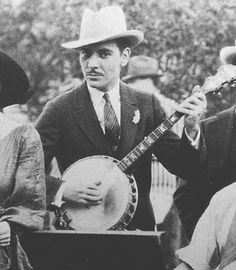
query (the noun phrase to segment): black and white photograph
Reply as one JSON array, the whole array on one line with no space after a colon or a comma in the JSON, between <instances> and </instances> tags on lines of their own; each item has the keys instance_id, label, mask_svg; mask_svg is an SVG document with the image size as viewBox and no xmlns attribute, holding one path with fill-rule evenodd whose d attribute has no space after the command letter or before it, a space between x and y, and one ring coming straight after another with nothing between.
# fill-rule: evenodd
<instances>
[{"instance_id":1,"label":"black and white photograph","mask_svg":"<svg viewBox=\"0 0 236 270\"><path fill-rule=\"evenodd\" d=\"M236 264L236 1L231 0L66 0L0 0L0 226L0 270L221 270L236 270Z\"/></svg>"}]
</instances>

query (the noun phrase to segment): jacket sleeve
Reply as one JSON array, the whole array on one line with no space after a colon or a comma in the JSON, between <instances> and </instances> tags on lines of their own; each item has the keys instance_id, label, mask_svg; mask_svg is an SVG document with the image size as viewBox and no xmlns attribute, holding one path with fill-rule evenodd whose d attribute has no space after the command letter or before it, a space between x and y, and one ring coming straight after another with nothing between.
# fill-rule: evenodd
<instances>
[{"instance_id":1,"label":"jacket sleeve","mask_svg":"<svg viewBox=\"0 0 236 270\"><path fill-rule=\"evenodd\" d=\"M175 133L169 130L163 134L154 146L153 152L157 157L158 159L168 171L184 179L191 179L191 180L196 178L199 172L200 164L200 152L192 147L187 138L184 131L181 139ZM155 128L162 123L165 119L165 115L161 109L160 111L160 105L157 99L153 96L153 113L154 119L153 124Z\"/></svg>"},{"instance_id":2,"label":"jacket sleeve","mask_svg":"<svg viewBox=\"0 0 236 270\"><path fill-rule=\"evenodd\" d=\"M53 101L49 101L46 105L35 126L40 135L43 147L45 164L46 176L46 181L47 201L47 205L49 205L57 192L62 183L60 179L49 175L50 168L52 160L55 156L57 146L59 138L59 113L58 109Z\"/></svg>"},{"instance_id":3,"label":"jacket sleeve","mask_svg":"<svg viewBox=\"0 0 236 270\"><path fill-rule=\"evenodd\" d=\"M42 145L37 131L32 127L24 125L20 140L18 152L18 158L15 171L15 179L13 191L6 201L2 210L0 221L6 220L33 230L42 229L46 207L46 195L45 182L44 165Z\"/></svg>"},{"instance_id":4,"label":"jacket sleeve","mask_svg":"<svg viewBox=\"0 0 236 270\"><path fill-rule=\"evenodd\" d=\"M176 190L173 195L173 199L176 206L178 210L179 215L187 237L189 241L192 236L195 227L198 221L206 206L204 191L204 186L201 180L197 181L189 181L179 178L177 184Z\"/></svg>"}]
</instances>

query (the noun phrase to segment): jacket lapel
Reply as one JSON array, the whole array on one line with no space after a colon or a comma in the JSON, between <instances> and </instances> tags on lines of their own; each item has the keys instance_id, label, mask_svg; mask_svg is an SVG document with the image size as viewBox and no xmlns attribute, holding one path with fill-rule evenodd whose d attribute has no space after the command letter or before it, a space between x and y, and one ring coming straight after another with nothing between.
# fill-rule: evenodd
<instances>
[{"instance_id":1,"label":"jacket lapel","mask_svg":"<svg viewBox=\"0 0 236 270\"><path fill-rule=\"evenodd\" d=\"M131 90L128 86L121 82L120 86L121 102L121 139L119 147L117 153L118 151L118 157L122 158L123 157L134 148L135 139L137 130L137 124L134 123L133 120L135 113L138 109L137 105L137 101L132 89Z\"/></svg>"},{"instance_id":2,"label":"jacket lapel","mask_svg":"<svg viewBox=\"0 0 236 270\"><path fill-rule=\"evenodd\" d=\"M84 82L75 94L74 102L73 105L74 115L77 122L83 130L85 134L86 134L88 138L101 153L107 155L112 155L112 153L101 127L96 115L87 87L85 82Z\"/></svg>"}]
</instances>

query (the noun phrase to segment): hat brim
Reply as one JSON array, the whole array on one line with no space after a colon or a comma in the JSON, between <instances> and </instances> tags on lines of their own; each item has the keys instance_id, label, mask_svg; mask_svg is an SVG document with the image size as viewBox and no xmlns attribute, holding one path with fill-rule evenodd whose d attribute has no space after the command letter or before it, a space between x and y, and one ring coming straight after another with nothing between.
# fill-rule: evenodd
<instances>
[{"instance_id":1,"label":"hat brim","mask_svg":"<svg viewBox=\"0 0 236 270\"><path fill-rule=\"evenodd\" d=\"M223 64L231 64L236 65L236 46L227 46L229 47L225 47L221 49L220 54L220 60L221 60Z\"/></svg>"},{"instance_id":2,"label":"hat brim","mask_svg":"<svg viewBox=\"0 0 236 270\"><path fill-rule=\"evenodd\" d=\"M83 47L88 45L102 42L107 41L123 38L127 39L130 44L131 49L132 48L136 46L142 42L144 36L142 32L138 30L128 30L124 32L119 34L107 37L108 36L104 37L93 38L81 39L77 40L68 42L61 44L62 47L69 49L73 49Z\"/></svg>"},{"instance_id":3,"label":"hat brim","mask_svg":"<svg viewBox=\"0 0 236 270\"><path fill-rule=\"evenodd\" d=\"M26 74L19 64L12 58L4 52L0 50L0 82L1 86L0 97L0 107L4 107L15 104L25 104L32 94L29 90L29 81Z\"/></svg>"},{"instance_id":4,"label":"hat brim","mask_svg":"<svg viewBox=\"0 0 236 270\"><path fill-rule=\"evenodd\" d=\"M129 74L123 77L122 76L122 81L125 82L129 82L131 80L140 78L153 77L153 78L163 76L163 74L155 73L144 73L146 74L132 75L130 74L129 76Z\"/></svg>"}]
</instances>

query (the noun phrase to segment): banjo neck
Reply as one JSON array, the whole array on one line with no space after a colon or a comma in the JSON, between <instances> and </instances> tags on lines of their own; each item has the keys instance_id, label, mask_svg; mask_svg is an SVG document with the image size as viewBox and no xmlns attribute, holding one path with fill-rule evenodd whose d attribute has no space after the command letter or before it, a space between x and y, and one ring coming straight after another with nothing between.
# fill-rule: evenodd
<instances>
[{"instance_id":1,"label":"banjo neck","mask_svg":"<svg viewBox=\"0 0 236 270\"><path fill-rule=\"evenodd\" d=\"M161 124L152 132L146 137L129 153L120 161L117 164L121 171L125 172L137 159L147 151L150 147L180 119L184 115L181 113L176 111ZM210 76L206 79L204 83L199 90L201 90L205 95L212 92L213 93L222 90L224 85L232 85L236 84L236 65L221 65L214 76Z\"/></svg>"},{"instance_id":2,"label":"banjo neck","mask_svg":"<svg viewBox=\"0 0 236 270\"><path fill-rule=\"evenodd\" d=\"M176 111L161 124L152 132L146 137L130 152L120 161L117 164L121 171L125 172L128 168L138 160L144 153L150 149L157 140L165 133L177 122L178 122L183 115L182 113Z\"/></svg>"}]
</instances>

